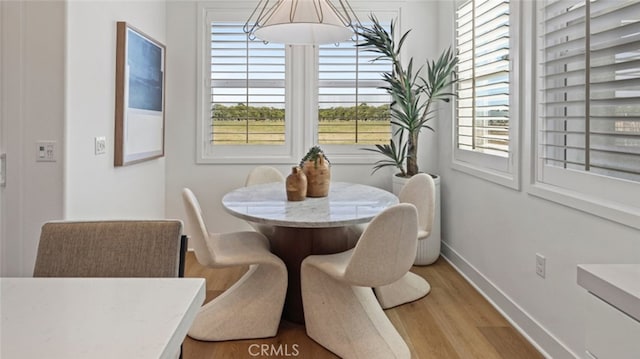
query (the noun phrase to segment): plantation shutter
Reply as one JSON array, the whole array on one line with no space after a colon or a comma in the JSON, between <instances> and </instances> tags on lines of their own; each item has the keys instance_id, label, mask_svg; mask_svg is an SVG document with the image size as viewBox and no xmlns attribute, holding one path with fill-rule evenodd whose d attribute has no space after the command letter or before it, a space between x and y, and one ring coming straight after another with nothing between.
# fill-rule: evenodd
<instances>
[{"instance_id":1,"label":"plantation shutter","mask_svg":"<svg viewBox=\"0 0 640 359\"><path fill-rule=\"evenodd\" d=\"M547 1L541 9L541 42L540 46L541 86L540 130L539 137L541 159L545 165L574 170L591 172L612 177L640 181L640 1L593 1L561 0L557 1Z\"/></svg>"},{"instance_id":2,"label":"plantation shutter","mask_svg":"<svg viewBox=\"0 0 640 359\"><path fill-rule=\"evenodd\" d=\"M456 109L456 148L504 157L509 157L509 53L510 49L509 12L509 0L471 0L461 4L456 11L456 36L459 62L457 71L458 75Z\"/></svg>"},{"instance_id":3,"label":"plantation shutter","mask_svg":"<svg viewBox=\"0 0 640 359\"><path fill-rule=\"evenodd\" d=\"M391 129L389 113L390 96L385 91L378 87L386 85L382 80L382 73L391 71L391 62L371 62L377 55L356 47L357 42L348 41L338 44L320 45L318 51L318 143L323 144L388 144L391 136Z\"/></svg>"},{"instance_id":4,"label":"plantation shutter","mask_svg":"<svg viewBox=\"0 0 640 359\"><path fill-rule=\"evenodd\" d=\"M211 140L214 145L261 144L284 144L285 138L285 49L283 44L266 44L261 41L249 41L243 30L244 23L234 22L211 22L210 46L211 88Z\"/></svg>"}]
</instances>

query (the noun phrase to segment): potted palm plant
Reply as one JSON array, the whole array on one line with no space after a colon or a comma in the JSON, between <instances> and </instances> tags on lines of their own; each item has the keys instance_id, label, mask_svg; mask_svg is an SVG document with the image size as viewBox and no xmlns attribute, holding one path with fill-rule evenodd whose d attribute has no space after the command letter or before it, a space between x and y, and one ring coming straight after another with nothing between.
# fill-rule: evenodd
<instances>
[{"instance_id":1,"label":"potted palm plant","mask_svg":"<svg viewBox=\"0 0 640 359\"><path fill-rule=\"evenodd\" d=\"M374 61L386 61L391 63L393 70L381 74L386 85L382 87L391 96L390 117L395 130L389 144L378 145L374 148L365 148L365 150L379 153L385 157L375 163L373 172L385 167L395 167L398 171L392 179L394 193L398 194L406 181L419 172L418 161L418 143L419 135L423 129L433 130L429 122L434 119L436 111L434 107L437 101L449 101L454 94L449 91L455 80L453 75L459 59L450 48L442 52L438 59L429 61L416 68L411 57L404 67L400 59L402 48L410 31L405 32L398 40L395 36L395 21L391 22L390 33L381 25L375 16L371 15L372 26L368 27L359 27L358 34L365 40L358 45L379 55ZM428 238L419 242L415 264L424 265L433 263L439 257L440 247L440 219L439 178L433 175L436 185L436 212L432 232ZM425 75L420 74L424 71Z\"/></svg>"},{"instance_id":2,"label":"potted palm plant","mask_svg":"<svg viewBox=\"0 0 640 359\"><path fill-rule=\"evenodd\" d=\"M386 85L382 88L391 96L392 100L390 111L391 123L395 128L394 137L389 144L378 145L374 148L363 149L379 153L385 157L374 164L374 172L385 167L395 167L399 172L395 176L407 178L419 173L418 160L418 143L419 135L423 129L433 130L429 123L435 116L434 104L438 101L448 102L453 95L449 89L455 80L452 75L458 62L458 58L450 48L444 51L437 60L428 61L416 69L412 57L404 67L400 59L400 54L404 43L410 31L405 32L399 39L395 39L395 21L391 22L390 33L381 25L375 16L371 15L372 26L368 27L359 27L358 34L365 40L357 45L380 55L373 61L386 61L392 63L392 70L381 74ZM421 75L422 70L426 70L426 76Z\"/></svg>"}]
</instances>

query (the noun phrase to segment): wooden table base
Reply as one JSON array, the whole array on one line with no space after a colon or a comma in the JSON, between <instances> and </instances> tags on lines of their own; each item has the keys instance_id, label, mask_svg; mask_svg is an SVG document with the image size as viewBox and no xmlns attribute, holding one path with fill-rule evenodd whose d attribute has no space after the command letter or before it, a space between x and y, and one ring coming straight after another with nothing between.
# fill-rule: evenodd
<instances>
[{"instance_id":1,"label":"wooden table base","mask_svg":"<svg viewBox=\"0 0 640 359\"><path fill-rule=\"evenodd\" d=\"M271 244L271 251L284 261L288 271L288 285L287 294L283 311L283 319L300 324L304 324L304 314L301 293L300 271L301 263L307 256L317 254L329 254L338 253L350 249L352 241L349 240L349 229L345 227L323 228L297 228L276 226L268 236Z\"/></svg>"}]
</instances>

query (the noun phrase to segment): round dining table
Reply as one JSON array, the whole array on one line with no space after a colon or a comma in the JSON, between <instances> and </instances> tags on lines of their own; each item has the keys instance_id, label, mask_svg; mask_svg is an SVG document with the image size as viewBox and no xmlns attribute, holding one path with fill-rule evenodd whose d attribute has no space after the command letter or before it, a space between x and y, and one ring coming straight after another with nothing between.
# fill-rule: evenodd
<instances>
[{"instance_id":1,"label":"round dining table","mask_svg":"<svg viewBox=\"0 0 640 359\"><path fill-rule=\"evenodd\" d=\"M390 192L374 187L360 184L340 182L331 182L328 196L315 198L308 197L302 201L287 201L285 184L277 182L240 188L227 193L221 201L226 211L234 216L259 225L261 232L267 236L270 242L272 252L282 259L288 269L288 287L282 318L295 323L304 323L304 316L301 293L300 274L301 263L307 256L317 254L332 254L347 250L354 246L357 239L349 229L350 226L368 222L379 213L388 207L398 203L398 198Z\"/></svg>"}]
</instances>

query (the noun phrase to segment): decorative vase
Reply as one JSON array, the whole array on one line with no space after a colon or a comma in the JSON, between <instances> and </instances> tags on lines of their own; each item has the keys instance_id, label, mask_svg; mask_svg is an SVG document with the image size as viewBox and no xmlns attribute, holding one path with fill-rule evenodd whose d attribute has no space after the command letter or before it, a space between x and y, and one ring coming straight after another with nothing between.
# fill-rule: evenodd
<instances>
[{"instance_id":1,"label":"decorative vase","mask_svg":"<svg viewBox=\"0 0 640 359\"><path fill-rule=\"evenodd\" d=\"M305 199L307 194L307 178L304 172L297 166L292 167L292 171L286 179L286 189L287 197L288 201L301 201Z\"/></svg>"},{"instance_id":2,"label":"decorative vase","mask_svg":"<svg viewBox=\"0 0 640 359\"><path fill-rule=\"evenodd\" d=\"M330 183L330 167L328 161L324 160L324 156L320 155L314 160L309 160L304 162L303 171L307 178L307 197L325 197L328 195Z\"/></svg>"}]
</instances>

